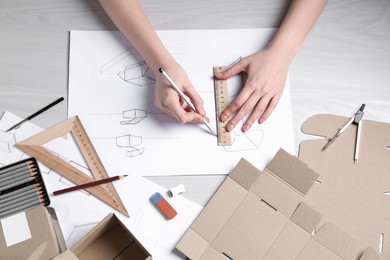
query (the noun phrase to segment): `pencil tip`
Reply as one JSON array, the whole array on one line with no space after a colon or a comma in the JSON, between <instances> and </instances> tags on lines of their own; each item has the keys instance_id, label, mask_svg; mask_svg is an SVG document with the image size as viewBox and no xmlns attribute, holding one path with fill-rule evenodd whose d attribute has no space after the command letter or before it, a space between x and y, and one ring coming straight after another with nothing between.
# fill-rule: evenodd
<instances>
[{"instance_id":1,"label":"pencil tip","mask_svg":"<svg viewBox=\"0 0 390 260\"><path fill-rule=\"evenodd\" d=\"M162 73L163 73L163 69L161 68L159 68L159 72Z\"/></svg>"}]
</instances>

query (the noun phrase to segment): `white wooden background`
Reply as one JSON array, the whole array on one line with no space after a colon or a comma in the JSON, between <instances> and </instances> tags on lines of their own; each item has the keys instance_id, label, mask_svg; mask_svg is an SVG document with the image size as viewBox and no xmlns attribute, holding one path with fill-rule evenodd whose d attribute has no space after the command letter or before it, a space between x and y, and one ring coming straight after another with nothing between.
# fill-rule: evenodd
<instances>
[{"instance_id":1,"label":"white wooden background","mask_svg":"<svg viewBox=\"0 0 390 260\"><path fill-rule=\"evenodd\" d=\"M386 122L390 122L390 0L330 0L314 29L305 42L290 68L290 77L296 148L304 137L300 132L301 123L310 116L319 113L329 113L350 116L357 110L362 103L366 103L365 118ZM0 5L0 114L7 110L24 118L60 96L67 96L69 30L117 30L96 0L36 0L32 1L16 0L1 0ZM278 27L290 3L284 0L167 0L163 1L149 0L140 0L155 29L212 29L235 28L259 28ZM176 176L174 177L154 177L150 179L168 188L183 183L188 189L184 196L202 205L206 203L223 180L225 176ZM67 111L66 101L31 121L42 127L47 127L66 119Z\"/></svg>"}]
</instances>

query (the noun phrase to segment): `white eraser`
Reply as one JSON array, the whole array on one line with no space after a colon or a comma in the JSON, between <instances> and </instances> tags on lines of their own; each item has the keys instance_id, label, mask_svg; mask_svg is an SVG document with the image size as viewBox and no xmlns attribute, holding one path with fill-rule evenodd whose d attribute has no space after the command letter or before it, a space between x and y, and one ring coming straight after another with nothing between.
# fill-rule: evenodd
<instances>
[{"instance_id":1,"label":"white eraser","mask_svg":"<svg viewBox=\"0 0 390 260\"><path fill-rule=\"evenodd\" d=\"M179 184L179 185L170 189L170 195L173 196L177 195L186 191L184 186L183 184Z\"/></svg>"}]
</instances>

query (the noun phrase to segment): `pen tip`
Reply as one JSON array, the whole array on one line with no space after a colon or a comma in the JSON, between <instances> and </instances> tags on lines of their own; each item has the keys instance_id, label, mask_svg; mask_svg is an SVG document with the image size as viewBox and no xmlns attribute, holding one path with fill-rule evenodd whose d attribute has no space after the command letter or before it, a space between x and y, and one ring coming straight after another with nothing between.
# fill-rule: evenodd
<instances>
[{"instance_id":1,"label":"pen tip","mask_svg":"<svg viewBox=\"0 0 390 260\"><path fill-rule=\"evenodd\" d=\"M163 73L163 69L161 68L159 68L159 72L162 73Z\"/></svg>"}]
</instances>

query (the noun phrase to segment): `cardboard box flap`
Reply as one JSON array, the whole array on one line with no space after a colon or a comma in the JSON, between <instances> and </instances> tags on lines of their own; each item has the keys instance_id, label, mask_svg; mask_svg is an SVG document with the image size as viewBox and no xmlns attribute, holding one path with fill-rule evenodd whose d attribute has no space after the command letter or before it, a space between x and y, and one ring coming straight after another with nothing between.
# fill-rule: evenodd
<instances>
[{"instance_id":1,"label":"cardboard box flap","mask_svg":"<svg viewBox=\"0 0 390 260\"><path fill-rule=\"evenodd\" d=\"M226 260L233 259L230 256L225 253L220 253L211 247L208 247L207 249L202 256L202 259L222 260Z\"/></svg>"},{"instance_id":2,"label":"cardboard box flap","mask_svg":"<svg viewBox=\"0 0 390 260\"><path fill-rule=\"evenodd\" d=\"M360 260L380 260L380 256L377 253L372 247L368 247L368 249L367 247L363 254L359 259Z\"/></svg>"},{"instance_id":3,"label":"cardboard box flap","mask_svg":"<svg viewBox=\"0 0 390 260\"><path fill-rule=\"evenodd\" d=\"M148 252L128 230L120 220L112 213L108 215L97 225L77 244L72 248L72 252L81 260L98 259L127 259L131 256L132 259L137 259L142 260L147 259L150 255Z\"/></svg>"},{"instance_id":4,"label":"cardboard box flap","mask_svg":"<svg viewBox=\"0 0 390 260\"><path fill-rule=\"evenodd\" d=\"M298 225L299 226L310 234L312 234L315 229L318 225L323 215L316 211L305 203L301 203L298 207L294 213L291 218L291 221Z\"/></svg>"},{"instance_id":5,"label":"cardboard box flap","mask_svg":"<svg viewBox=\"0 0 390 260\"><path fill-rule=\"evenodd\" d=\"M324 139L306 140L300 143L299 158L305 162L320 175L319 179L320 183L314 185L304 200L324 214L321 225L330 222L357 238L359 242L359 252L363 252L368 245L375 249L382 259L390 259L390 239L386 239L390 233L389 217L390 218L389 196L384 193L390 191L390 124L362 119L358 161L354 160L357 126L353 124L330 146L325 151L321 150L328 141ZM350 118L323 114L311 117L302 124L302 131L308 134L330 137L334 135L340 127L344 125ZM383 242L383 253L379 254L380 236L383 232L385 238Z\"/></svg>"},{"instance_id":6,"label":"cardboard box flap","mask_svg":"<svg viewBox=\"0 0 390 260\"><path fill-rule=\"evenodd\" d=\"M278 236L273 242L271 246L260 260L281 260L292 259L290 260L296 259L299 254L311 238L311 234L310 234L294 223L289 221L285 226Z\"/></svg>"},{"instance_id":7,"label":"cardboard box flap","mask_svg":"<svg viewBox=\"0 0 390 260\"><path fill-rule=\"evenodd\" d=\"M315 240L331 251L337 255L342 259L355 259L356 257L357 248L358 244L356 239L350 235L340 229L330 222L324 225L314 234L313 239Z\"/></svg>"},{"instance_id":8,"label":"cardboard box flap","mask_svg":"<svg viewBox=\"0 0 390 260\"><path fill-rule=\"evenodd\" d=\"M304 163L300 160L294 156L292 156L285 151L280 149L268 166L267 165L267 170L278 176L294 188L300 192L305 195L309 190L312 186L318 177L318 174L312 170Z\"/></svg>"},{"instance_id":9,"label":"cardboard box flap","mask_svg":"<svg viewBox=\"0 0 390 260\"><path fill-rule=\"evenodd\" d=\"M198 234L192 229L190 228L176 246L176 248L182 252L186 252L186 256L190 258L191 259L200 259L209 246L209 243Z\"/></svg>"},{"instance_id":10,"label":"cardboard box flap","mask_svg":"<svg viewBox=\"0 0 390 260\"><path fill-rule=\"evenodd\" d=\"M85 250L93 243L95 242L96 238L100 237L110 228L114 225L114 222L112 221L113 213L111 213L107 216L100 222L90 231L89 236L85 236L80 242L75 245L72 249L75 255L79 255Z\"/></svg>"},{"instance_id":11,"label":"cardboard box flap","mask_svg":"<svg viewBox=\"0 0 390 260\"><path fill-rule=\"evenodd\" d=\"M268 205L268 204L262 201L255 195L249 192L245 198L232 215L211 244L214 249L221 253L225 253L233 259L258 259L265 253L282 230L288 221L288 218Z\"/></svg>"},{"instance_id":12,"label":"cardboard box flap","mask_svg":"<svg viewBox=\"0 0 390 260\"><path fill-rule=\"evenodd\" d=\"M52 219L53 227L55 231L57 240L60 248L60 251L63 252L67 250L67 247L66 242L63 235L60 224L55 211L54 208L50 207L46 207L46 208L50 215Z\"/></svg>"},{"instance_id":13,"label":"cardboard box flap","mask_svg":"<svg viewBox=\"0 0 390 260\"><path fill-rule=\"evenodd\" d=\"M191 228L209 243L213 240L223 227L229 218L241 202L245 196L247 192L247 190L233 180L228 177L221 186L216 193L210 200L205 208L203 209L202 214L199 215L191 226Z\"/></svg>"},{"instance_id":14,"label":"cardboard box flap","mask_svg":"<svg viewBox=\"0 0 390 260\"><path fill-rule=\"evenodd\" d=\"M296 209L303 199L302 194L294 189L283 181L278 177L268 171L266 171L258 175L260 175L252 187L250 191L257 195L257 196L271 207L280 212L289 218L290 218Z\"/></svg>"},{"instance_id":15,"label":"cardboard box flap","mask_svg":"<svg viewBox=\"0 0 390 260\"><path fill-rule=\"evenodd\" d=\"M229 177L233 180L235 181L247 190L249 190L258 177L260 173L260 171L250 163L246 160L243 157L231 172L230 171Z\"/></svg>"},{"instance_id":16,"label":"cardboard box flap","mask_svg":"<svg viewBox=\"0 0 390 260\"><path fill-rule=\"evenodd\" d=\"M68 249L69 250L67 250L61 254L55 257L53 260L79 260L79 259L72 251Z\"/></svg>"}]
</instances>

